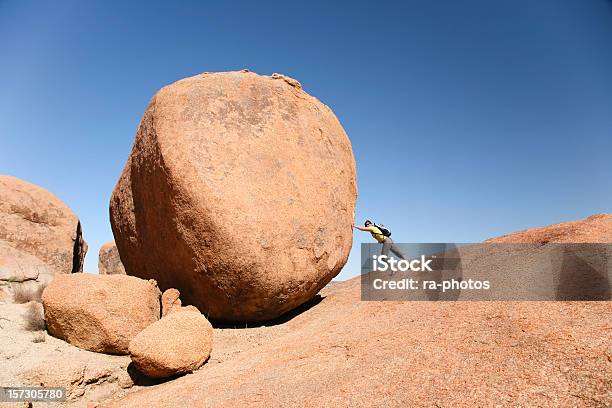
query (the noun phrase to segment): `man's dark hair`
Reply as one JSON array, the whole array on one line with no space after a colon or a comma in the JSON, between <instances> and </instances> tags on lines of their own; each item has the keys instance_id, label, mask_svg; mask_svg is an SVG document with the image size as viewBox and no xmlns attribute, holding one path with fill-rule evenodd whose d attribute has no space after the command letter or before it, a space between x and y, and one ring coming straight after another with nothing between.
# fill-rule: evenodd
<instances>
[{"instance_id":1,"label":"man's dark hair","mask_svg":"<svg viewBox=\"0 0 612 408\"><path fill-rule=\"evenodd\" d=\"M372 221L368 220L365 220L364 225L365 226L367 227L368 226L372 224Z\"/></svg>"}]
</instances>

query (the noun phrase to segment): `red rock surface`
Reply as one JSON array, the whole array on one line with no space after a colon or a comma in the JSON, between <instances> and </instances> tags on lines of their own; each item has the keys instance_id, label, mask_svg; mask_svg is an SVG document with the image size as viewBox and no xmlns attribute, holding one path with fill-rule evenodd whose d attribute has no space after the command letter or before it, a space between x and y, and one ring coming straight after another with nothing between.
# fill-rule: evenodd
<instances>
[{"instance_id":1,"label":"red rock surface","mask_svg":"<svg viewBox=\"0 0 612 408\"><path fill-rule=\"evenodd\" d=\"M41 292L43 287L47 285L53 278L55 271L48 265L36 257L26 252L15 249L6 242L0 240L0 302L8 303L15 301L14 296L16 292L29 293L33 294Z\"/></svg>"},{"instance_id":2,"label":"red rock surface","mask_svg":"<svg viewBox=\"0 0 612 408\"><path fill-rule=\"evenodd\" d=\"M359 297L359 279L330 286L323 291L324 301L287 323L266 328L215 330L215 346L209 363L192 375L130 395L111 407L165 407L188 406L264 407L269 406L340 407L433 407L515 406L576 407L604 406L609 402L611 344L610 332L612 305L608 302L360 302Z\"/></svg>"},{"instance_id":3,"label":"red rock surface","mask_svg":"<svg viewBox=\"0 0 612 408\"><path fill-rule=\"evenodd\" d=\"M83 239L79 219L67 205L50 192L43 188L15 177L0 175L0 298L10 302L12 290L28 290L42 287L57 273L65 274L82 271L87 245Z\"/></svg>"},{"instance_id":4,"label":"red rock surface","mask_svg":"<svg viewBox=\"0 0 612 408\"><path fill-rule=\"evenodd\" d=\"M543 244L551 242L564 243L612 243L612 214L596 214L585 219L571 222L565 222L544 227L532 228L490 239L485 241L492 243L539 243Z\"/></svg>"},{"instance_id":5,"label":"red rock surface","mask_svg":"<svg viewBox=\"0 0 612 408\"><path fill-rule=\"evenodd\" d=\"M115 242L111 241L104 244L100 249L99 253L98 268L99 274L103 275L118 274L126 274L125 269L121 261Z\"/></svg>"},{"instance_id":6,"label":"red rock surface","mask_svg":"<svg viewBox=\"0 0 612 408\"><path fill-rule=\"evenodd\" d=\"M208 363L194 374L131 394L108 407L170 407L181 406L266 407L270 406L345 407L602 407L611 406L612 302L360 302L360 278L327 286L322 292L322 300L294 318L268 327L215 329L215 347ZM570 232L589 242L597 238L606 217L595 217Z\"/></svg>"},{"instance_id":7,"label":"red rock surface","mask_svg":"<svg viewBox=\"0 0 612 408\"><path fill-rule=\"evenodd\" d=\"M246 71L203 74L181 80L162 89L153 97L141 121L131 154L112 195L110 206L111 222L116 243L128 274L157 280L162 289L174 287L180 290L184 302L198 307L205 315L224 320L262 320L274 318L310 299L336 275L345 264L351 247L356 191L355 163L349 138L331 109L304 91L296 80L280 75L262 76Z\"/></svg>"},{"instance_id":8,"label":"red rock surface","mask_svg":"<svg viewBox=\"0 0 612 408\"><path fill-rule=\"evenodd\" d=\"M180 310L182 306L182 302L180 298L180 293L176 288L171 288L166 290L162 293L161 304L162 316L165 316L173 311Z\"/></svg>"}]
</instances>

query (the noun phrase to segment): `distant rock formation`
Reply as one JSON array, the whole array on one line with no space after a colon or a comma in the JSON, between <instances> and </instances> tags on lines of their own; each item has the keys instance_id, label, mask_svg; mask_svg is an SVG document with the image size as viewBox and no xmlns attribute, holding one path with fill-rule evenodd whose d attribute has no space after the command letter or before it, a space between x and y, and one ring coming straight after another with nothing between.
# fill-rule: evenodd
<instances>
[{"instance_id":1,"label":"distant rock formation","mask_svg":"<svg viewBox=\"0 0 612 408\"><path fill-rule=\"evenodd\" d=\"M126 275L125 269L121 261L116 245L114 241L106 242L100 249L99 254L98 266L99 274L104 275L121 274Z\"/></svg>"},{"instance_id":2,"label":"distant rock formation","mask_svg":"<svg viewBox=\"0 0 612 408\"><path fill-rule=\"evenodd\" d=\"M486 240L487 243L538 243L543 244L550 243L612 243L612 214L594 214L585 219L576 221L559 223L543 227L532 228L517 232Z\"/></svg>"},{"instance_id":3,"label":"distant rock formation","mask_svg":"<svg viewBox=\"0 0 612 408\"><path fill-rule=\"evenodd\" d=\"M302 90L298 81L282 75L262 76L246 71L203 74L181 80L160 90L152 99L141 121L132 151L111 198L110 215L115 240L128 275L157 279L162 289L178 288L186 303L195 305L208 317L225 320L263 320L275 318L309 300L337 274L345 264L351 247L356 191L355 163L349 138L331 109Z\"/></svg>"},{"instance_id":4,"label":"distant rock formation","mask_svg":"<svg viewBox=\"0 0 612 408\"><path fill-rule=\"evenodd\" d=\"M82 272L84 259L87 249L87 245L82 236L81 225L78 218L67 205L54 195L43 188L11 176L0 176L0 250L0 299L10 302L16 291L33 290L41 289L55 274Z\"/></svg>"},{"instance_id":5,"label":"distant rock formation","mask_svg":"<svg viewBox=\"0 0 612 408\"><path fill-rule=\"evenodd\" d=\"M78 347L91 351L114 354L127 354L130 341L143 329L160 318L160 292L155 282L124 275L109 275L79 274L77 275L58 275L45 289L42 296L46 323L50 334Z\"/></svg>"}]
</instances>

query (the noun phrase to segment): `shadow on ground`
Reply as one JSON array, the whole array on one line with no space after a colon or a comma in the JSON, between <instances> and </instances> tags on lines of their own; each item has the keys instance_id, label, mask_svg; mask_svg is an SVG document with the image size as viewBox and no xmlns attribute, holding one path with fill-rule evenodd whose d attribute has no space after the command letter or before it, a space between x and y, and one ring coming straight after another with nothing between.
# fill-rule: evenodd
<instances>
[{"instance_id":1,"label":"shadow on ground","mask_svg":"<svg viewBox=\"0 0 612 408\"><path fill-rule=\"evenodd\" d=\"M176 379L181 377L186 374L182 374L173 376L165 378L152 378L148 377L142 373L135 367L134 363L130 363L127 368L127 371L134 385L141 386L150 386L162 384ZM204 364L209 360L207 360Z\"/></svg>"},{"instance_id":2,"label":"shadow on ground","mask_svg":"<svg viewBox=\"0 0 612 408\"><path fill-rule=\"evenodd\" d=\"M234 322L211 320L210 321L214 328L223 329L238 329L253 328L267 326L274 326L283 324L288 322L294 318L307 311L321 302L325 298L318 293L315 297L292 310L275 319L263 321L243 322Z\"/></svg>"}]
</instances>

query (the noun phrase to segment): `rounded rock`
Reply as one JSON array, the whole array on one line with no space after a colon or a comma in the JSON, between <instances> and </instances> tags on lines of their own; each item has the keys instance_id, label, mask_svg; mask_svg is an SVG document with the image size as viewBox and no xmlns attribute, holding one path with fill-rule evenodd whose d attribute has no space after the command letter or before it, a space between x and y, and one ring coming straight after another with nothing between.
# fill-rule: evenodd
<instances>
[{"instance_id":1,"label":"rounded rock","mask_svg":"<svg viewBox=\"0 0 612 408\"><path fill-rule=\"evenodd\" d=\"M81 225L78 218L66 204L53 194L44 188L11 176L0 175L0 241L4 241L17 250L30 254L49 266L54 273L67 273L82 272L87 245L82 236Z\"/></svg>"},{"instance_id":2,"label":"rounded rock","mask_svg":"<svg viewBox=\"0 0 612 408\"><path fill-rule=\"evenodd\" d=\"M352 244L352 227L356 197L355 163L349 139L332 110L302 90L300 83L283 75L261 76L244 70L237 72L208 73L181 80L160 90L152 99L141 121L132 151L112 195L110 206L111 223L117 246L128 275L157 279L162 289L178 288L185 303L194 305L206 315L219 320L262 320L273 319L309 300L337 274L345 264Z\"/></svg>"},{"instance_id":3,"label":"rounded rock","mask_svg":"<svg viewBox=\"0 0 612 408\"><path fill-rule=\"evenodd\" d=\"M160 292L155 282L143 280L132 276L118 275L71 274L73 275L59 275L43 290L42 299L47 327L50 334L80 348L96 352L115 354L127 354L129 343L139 332L160 318Z\"/></svg>"},{"instance_id":4,"label":"rounded rock","mask_svg":"<svg viewBox=\"0 0 612 408\"><path fill-rule=\"evenodd\" d=\"M205 317L198 312L190 311L182 311L169 314L141 331L130 343L129 350L132 361L137 369L143 374L152 378L163 378L191 372L199 368L209 357L212 349L213 333L212 326Z\"/></svg>"}]
</instances>

